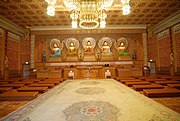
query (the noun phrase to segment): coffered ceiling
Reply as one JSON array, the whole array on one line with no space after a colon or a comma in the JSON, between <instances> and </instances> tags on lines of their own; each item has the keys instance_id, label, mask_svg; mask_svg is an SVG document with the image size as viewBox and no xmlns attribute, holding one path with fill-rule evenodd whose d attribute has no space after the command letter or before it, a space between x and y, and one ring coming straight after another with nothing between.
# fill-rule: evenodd
<instances>
[{"instance_id":1,"label":"coffered ceiling","mask_svg":"<svg viewBox=\"0 0 180 121\"><path fill-rule=\"evenodd\" d=\"M0 15L5 18L20 26L24 28L28 27L39 26L60 26L65 27L63 26L71 27L71 19L69 15L70 11L63 11L61 10L56 12L56 15L52 17L47 15L46 13L47 3L43 0L0 0ZM180 10L180 0L130 0L131 12L129 15L123 16L121 10L116 9L108 11L108 16L106 20L108 26L132 25L134 25L141 24L153 26L154 25L171 15Z\"/></svg>"}]
</instances>

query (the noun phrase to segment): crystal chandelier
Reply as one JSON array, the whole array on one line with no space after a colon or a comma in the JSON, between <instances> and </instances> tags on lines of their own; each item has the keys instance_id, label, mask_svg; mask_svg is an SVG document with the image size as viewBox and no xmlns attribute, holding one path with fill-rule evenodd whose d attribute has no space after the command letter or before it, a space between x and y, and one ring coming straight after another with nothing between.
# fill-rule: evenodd
<instances>
[{"instance_id":1,"label":"crystal chandelier","mask_svg":"<svg viewBox=\"0 0 180 121\"><path fill-rule=\"evenodd\" d=\"M98 27L105 28L106 26L107 11L110 10L111 10L114 0L64 0L63 3L62 7L64 7L63 11L64 10L70 11L70 16L72 20L71 24L72 26L72 28L77 28L78 26L84 29L94 29ZM58 8L57 3L58 0L44 0L48 3L47 12L48 15L53 16L55 15L56 8ZM126 15L130 13L130 9L129 2L131 0L121 0L118 2L120 2L122 10L123 15ZM116 1L117 3L117 0Z\"/></svg>"}]
</instances>

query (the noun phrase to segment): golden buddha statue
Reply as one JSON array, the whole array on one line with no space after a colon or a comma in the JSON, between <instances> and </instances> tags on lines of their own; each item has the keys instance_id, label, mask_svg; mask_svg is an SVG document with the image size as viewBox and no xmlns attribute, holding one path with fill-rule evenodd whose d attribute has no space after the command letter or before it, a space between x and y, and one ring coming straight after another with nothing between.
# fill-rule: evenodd
<instances>
[{"instance_id":1,"label":"golden buddha statue","mask_svg":"<svg viewBox=\"0 0 180 121\"><path fill-rule=\"evenodd\" d=\"M79 41L77 39L73 38L69 38L65 40L65 45L68 50L66 54L66 61L78 61L78 57L79 59L78 55Z\"/></svg>"},{"instance_id":2,"label":"golden buddha statue","mask_svg":"<svg viewBox=\"0 0 180 121\"><path fill-rule=\"evenodd\" d=\"M94 52L93 51L92 45L90 41L87 41L85 52L90 53Z\"/></svg>"},{"instance_id":3,"label":"golden buddha statue","mask_svg":"<svg viewBox=\"0 0 180 121\"><path fill-rule=\"evenodd\" d=\"M108 55L112 54L110 50L110 47L106 41L105 40L102 46L102 54L107 55Z\"/></svg>"},{"instance_id":4,"label":"golden buddha statue","mask_svg":"<svg viewBox=\"0 0 180 121\"><path fill-rule=\"evenodd\" d=\"M82 45L84 49L83 51L83 55L82 60L85 61L96 61L96 56L94 50L94 49L96 45L96 40L94 38L88 37L86 39L85 37L82 41Z\"/></svg>"},{"instance_id":5,"label":"golden buddha statue","mask_svg":"<svg viewBox=\"0 0 180 121\"><path fill-rule=\"evenodd\" d=\"M70 47L70 52L73 52L75 50L75 46L73 41L72 43L71 41L70 45L69 49Z\"/></svg>"},{"instance_id":6,"label":"golden buddha statue","mask_svg":"<svg viewBox=\"0 0 180 121\"><path fill-rule=\"evenodd\" d=\"M120 50L124 50L125 48L124 44L125 43L121 42L119 47L117 48Z\"/></svg>"},{"instance_id":7,"label":"golden buddha statue","mask_svg":"<svg viewBox=\"0 0 180 121\"><path fill-rule=\"evenodd\" d=\"M51 54L49 56L48 61L61 61L61 50L63 46L58 39L55 39L51 40L50 44ZM46 54L47 53L43 52L43 62L46 61Z\"/></svg>"},{"instance_id":8,"label":"golden buddha statue","mask_svg":"<svg viewBox=\"0 0 180 121\"><path fill-rule=\"evenodd\" d=\"M130 57L127 47L128 49L128 40L127 42L126 38L122 38L124 37L121 38L118 40L117 41L115 44L115 46L118 51L118 60L131 60L132 59L131 56Z\"/></svg>"}]
</instances>

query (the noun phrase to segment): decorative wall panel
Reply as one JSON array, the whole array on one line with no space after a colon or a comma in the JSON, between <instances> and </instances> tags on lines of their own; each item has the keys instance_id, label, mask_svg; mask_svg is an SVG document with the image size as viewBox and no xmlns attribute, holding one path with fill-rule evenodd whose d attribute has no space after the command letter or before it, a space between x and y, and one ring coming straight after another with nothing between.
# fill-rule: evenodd
<instances>
[{"instance_id":1,"label":"decorative wall panel","mask_svg":"<svg viewBox=\"0 0 180 121\"><path fill-rule=\"evenodd\" d=\"M67 56L68 49L65 45L65 40L69 38L74 38L78 40L79 42L78 54L81 52L83 57L84 48L82 44L84 39L88 37L93 38L95 39L96 43L94 50L96 57L95 55L96 59L98 55L102 50L99 48L98 43L101 39L105 37L109 37L111 39L112 43L110 50L112 53L113 57L116 57L118 54L118 50L115 48L114 43L116 41L120 38L123 37L127 39L128 43L127 51L128 51L130 58L132 61L131 56L133 51L135 51L137 60L142 60L144 59L143 56L144 55L143 50L142 34L140 33L118 33L120 34L112 33L106 33L102 34L75 34L69 35L65 34L49 35L36 35L35 38L35 62L42 62L43 51L46 51L46 58L48 62L49 58L49 57L51 53L51 48L50 50L49 44L51 40L56 38L57 39L61 41L59 42L64 44L62 51L62 61L67 61L69 60L65 60L64 57ZM93 60L89 55L89 61L96 61L98 60ZM76 60L79 61L84 61L82 60ZM113 60L117 60L117 57L116 59ZM88 60L87 58L86 62ZM107 59L103 60L106 61L106 60ZM77 55L78 56L79 58L79 55Z\"/></svg>"}]
</instances>

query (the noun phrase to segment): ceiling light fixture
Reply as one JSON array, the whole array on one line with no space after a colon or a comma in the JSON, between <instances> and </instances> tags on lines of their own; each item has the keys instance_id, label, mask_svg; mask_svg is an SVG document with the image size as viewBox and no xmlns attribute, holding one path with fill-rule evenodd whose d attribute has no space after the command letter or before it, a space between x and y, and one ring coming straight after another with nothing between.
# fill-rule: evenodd
<instances>
[{"instance_id":1,"label":"ceiling light fixture","mask_svg":"<svg viewBox=\"0 0 180 121\"><path fill-rule=\"evenodd\" d=\"M105 28L106 26L107 10L111 10L114 0L64 0L63 5L60 6L65 8L63 9L69 11L70 11L70 16L72 20L71 24L72 26L72 28L77 28L79 22L79 27L83 28L84 29L94 29L98 27ZM48 3L47 12L48 15L53 16L55 15L56 8L58 8L57 2L60 0L44 0ZM130 13L130 9L129 2L131 0L121 0L118 2L120 2L122 10L123 15L126 15ZM117 0L116 1L117 3Z\"/></svg>"}]
</instances>

